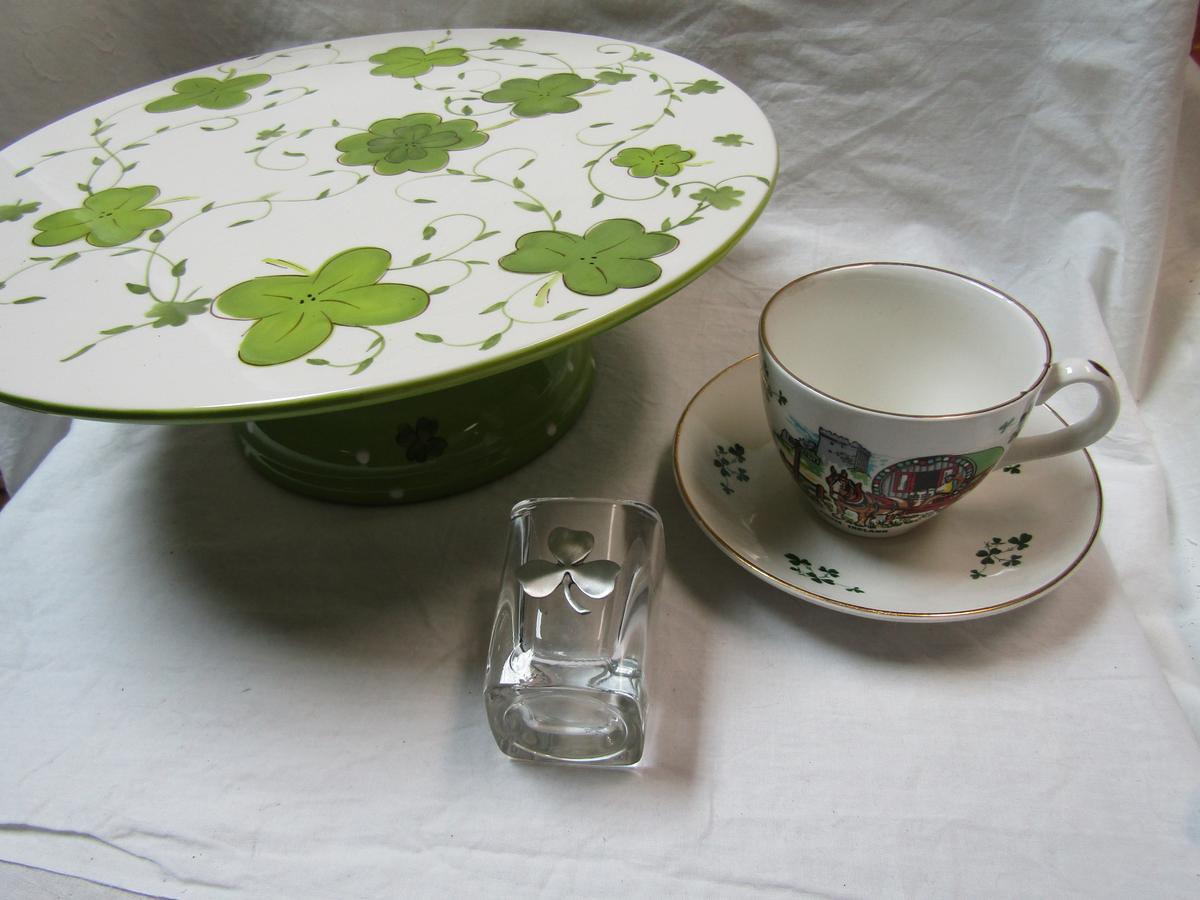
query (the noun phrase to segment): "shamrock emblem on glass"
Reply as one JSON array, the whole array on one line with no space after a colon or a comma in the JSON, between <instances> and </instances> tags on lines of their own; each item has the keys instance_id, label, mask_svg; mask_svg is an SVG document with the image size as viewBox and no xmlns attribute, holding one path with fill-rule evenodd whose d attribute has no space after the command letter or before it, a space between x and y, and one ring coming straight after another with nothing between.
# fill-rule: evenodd
<instances>
[{"instance_id":1,"label":"shamrock emblem on glass","mask_svg":"<svg viewBox=\"0 0 1200 900\"><path fill-rule=\"evenodd\" d=\"M577 614L586 615L592 611L580 605L571 590L572 585L592 600L608 596L615 588L620 565L612 560L596 560L584 562L594 546L594 537L590 532L557 527L551 530L547 541L548 547L557 562L536 559L530 560L519 567L516 573L519 584L526 594L536 598L543 598L553 593L562 584L565 601Z\"/></svg>"},{"instance_id":2,"label":"shamrock emblem on glass","mask_svg":"<svg viewBox=\"0 0 1200 900\"><path fill-rule=\"evenodd\" d=\"M636 501L561 497L522 500L513 507L484 684L484 706L499 749L511 757L529 761L594 766L632 765L642 757L646 736L647 689L645 675L651 600L660 583L665 552L661 519L653 508ZM537 559L544 540L553 559ZM590 616L586 598L604 601L591 604ZM604 559L587 559L593 552ZM562 597L574 612L563 608Z\"/></svg>"}]
</instances>

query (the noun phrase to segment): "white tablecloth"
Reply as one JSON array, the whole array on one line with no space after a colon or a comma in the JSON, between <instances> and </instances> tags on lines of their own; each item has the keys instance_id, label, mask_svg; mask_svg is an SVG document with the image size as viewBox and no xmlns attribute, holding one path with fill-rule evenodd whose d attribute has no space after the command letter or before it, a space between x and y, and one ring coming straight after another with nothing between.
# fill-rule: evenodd
<instances>
[{"instance_id":1,"label":"white tablecloth","mask_svg":"<svg viewBox=\"0 0 1200 900\"><path fill-rule=\"evenodd\" d=\"M693 57L750 91L776 126L783 158L778 192L761 221L720 266L673 298L595 342L600 374L586 415L552 451L516 473L471 493L411 508L355 509L317 503L276 490L244 465L228 428L77 423L21 485L0 520L0 896L18 898L504 896L1193 897L1200 879L1200 772L1196 610L1197 440L1195 380L1197 203L1195 170L1176 176L1176 212L1167 216L1192 3L926 2L874 5L729 2L719 4L425 3L397 14L392 4L93 3L87 6L18 0L0 37L1 136L10 141L50 118L144 81L251 52L355 33L457 24L560 28L640 40ZM960 270L1011 290L1045 321L1059 356L1092 355L1116 372L1127 394L1122 422L1094 451L1107 500L1103 537L1073 579L1039 603L993 619L935 627L868 622L802 604L760 583L718 554L688 517L672 485L669 442L683 404L717 369L753 351L757 315L771 291L798 274L828 265L870 259L915 260ZM657 506L666 522L669 562L654 619L654 719L647 761L635 771L581 771L514 765L496 751L483 716L479 685L510 504L523 496L570 495L638 497ZM34 467L57 425L0 417L0 470ZM1196 164L1198 91L1186 113L1182 158ZM1069 416L1087 410L1083 391L1055 402Z\"/></svg>"}]
</instances>

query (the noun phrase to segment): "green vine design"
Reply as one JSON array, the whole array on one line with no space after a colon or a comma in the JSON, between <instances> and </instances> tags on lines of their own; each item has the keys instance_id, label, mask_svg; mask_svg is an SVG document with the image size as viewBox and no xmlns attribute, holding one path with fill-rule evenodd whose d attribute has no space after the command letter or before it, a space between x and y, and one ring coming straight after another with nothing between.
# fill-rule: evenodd
<instances>
[{"instance_id":1,"label":"green vine design","mask_svg":"<svg viewBox=\"0 0 1200 900\"><path fill-rule=\"evenodd\" d=\"M809 560L792 553L786 553L785 557L792 571L817 584L841 587L847 592L861 594L866 593L862 588L855 586L850 586L840 583L841 574L839 570L835 568L822 566L814 566Z\"/></svg>"},{"instance_id":2,"label":"green vine design","mask_svg":"<svg viewBox=\"0 0 1200 900\"><path fill-rule=\"evenodd\" d=\"M744 465L746 461L746 450L740 443L733 443L727 447L723 445L717 445L715 449L713 463L718 470L720 475L719 485L726 496L735 493L735 489L729 482L731 478L741 483L750 482L750 476Z\"/></svg>"},{"instance_id":3,"label":"green vine design","mask_svg":"<svg viewBox=\"0 0 1200 900\"><path fill-rule=\"evenodd\" d=\"M648 60L649 55L629 45L609 44L601 47L599 52L614 53L624 50L631 51L628 58L601 69L601 75L606 71L619 82L643 76L662 87L656 95L666 99L657 116L649 121L634 127L618 139L598 143L585 138L589 131L613 126L613 122L596 122L577 132L576 138L583 145L601 149L601 154L584 164L589 186L596 191L590 204L594 209L609 199L624 201L644 201L657 199L669 190L673 198L678 198L686 187L698 188L687 197L698 202L682 216L666 217L660 226L660 231L667 232L701 221L705 211L711 208L727 210L739 205L744 192L734 188L731 183L749 177L769 186L769 179L756 175L733 175L714 183L696 179L674 183L667 179L683 168L702 166L708 162L694 160L695 152L673 144L663 144L652 150L629 147L631 141L645 137L665 121L676 116L673 106L684 100L683 94L695 95L718 92L723 86L706 78L677 84L660 72L644 66L630 65L632 61ZM675 153L654 168L661 169L652 176L657 189L647 194L633 195L615 192L597 182L597 169L606 161L613 163L614 170L625 167L628 160L652 159L657 151L670 151ZM648 157L630 156L631 150L639 150Z\"/></svg>"},{"instance_id":4,"label":"green vine design","mask_svg":"<svg viewBox=\"0 0 1200 900\"><path fill-rule=\"evenodd\" d=\"M300 100L318 91L304 85L275 86L280 75L328 66L371 66L373 76L404 79L414 90L443 92L442 107L456 117L490 118L476 132L483 140L473 144L460 124L459 146L439 145L447 149L470 149L487 140L486 134L531 118L572 113L586 106L586 99L644 79L658 85L662 105L655 117L614 139L595 143L584 136L613 123L595 123L577 134L579 143L602 151L585 165L595 208L608 199L625 201L687 196L695 205L665 219L654 233L630 219L596 220L592 227L619 221L632 222L644 237L665 241L670 232L701 220L707 210L727 210L739 205L744 192L735 187L738 179L754 178L769 186L765 176L737 175L713 182L696 179L677 181L684 168L707 165L693 150L659 140L637 148L651 130L675 116L678 103L724 91L724 85L707 78L676 82L646 65L655 56L629 44L603 44L596 51L622 58L609 64L579 69L557 52L529 48L521 36L497 38L484 47L449 46L453 33L449 30L421 47L401 47L347 59L335 44L256 56L180 80L148 102L143 98L91 120L81 145L47 152L14 174L19 178L61 157L91 152L90 163L75 184L85 199L78 211L82 221L108 191L144 191L153 186L125 187L145 151L163 135L185 129L214 132L236 128L250 117ZM188 259L167 249L184 227L200 218L241 210L243 214L224 226L233 229L263 221L283 204L319 202L349 193L377 174L351 170L343 166L308 173L320 181L309 191L274 191L249 199L216 202L189 195L155 200L144 209L118 210L128 222L100 236L85 234L89 247L29 257L0 283L0 293L26 273L42 267L54 270L97 252L115 257L143 254L140 276L124 285L130 294L148 303L140 319L101 329L96 339L62 358L63 363L77 358L112 338L146 328L179 327L198 315L215 312L202 285L188 284ZM538 160L538 152L528 147L505 147L482 156L469 167L453 168L439 161L437 171L404 180L393 195L409 204L434 204L439 200L418 195L414 187L428 178L456 178L506 189L514 206L544 220L545 231L524 233L522 240L541 234L586 243L588 235L559 231L563 212L532 191L522 175ZM641 274L628 283L590 284L584 269L561 266L551 271L511 264L535 276L477 313L498 320L483 338L454 342L439 334L418 333L418 340L488 351L516 326L544 326L585 312L582 306L547 317L517 314L511 305L519 297L537 310L550 305L555 287L590 296L645 283ZM326 124L289 127L286 121L268 122L255 133L256 142L245 151L257 168L272 172L304 172L311 164L315 140L329 153L330 133L367 134L370 129L332 119ZM448 221L466 216L478 225L471 237L444 253L426 252L386 271L419 270L438 264L459 266L458 276L428 290L429 298L449 290L495 260L467 258L464 249L497 235L480 216L452 211L428 220L421 238L430 241ZM354 323L371 337L363 357L346 362L307 356L307 364L348 370L354 376L368 369L387 346L384 334L370 324ZM165 117L166 123L132 140L113 136L123 114L139 108ZM596 183L597 167L604 161L628 182L644 180L654 188L648 196L624 196ZM45 209L20 200L0 207L0 222L14 222ZM52 237L47 220L68 210L38 218L41 246L56 246L79 239L62 230ZM44 294L0 298L0 307L44 302ZM357 155L351 165L371 165L365 143L350 147ZM508 78L501 70L472 68L472 61L501 66L522 77ZM268 258L267 264L317 276L293 263ZM713 139L729 147L749 144L738 134ZM514 152L519 154L517 168L496 165ZM160 222L132 217L156 212L167 217ZM211 111L200 117L176 115L192 108ZM161 208L188 203L187 215ZM403 126L408 109L391 112ZM421 171L415 166L382 175ZM520 258L520 244L506 259ZM654 265L652 281L662 273Z\"/></svg>"},{"instance_id":5,"label":"green vine design","mask_svg":"<svg viewBox=\"0 0 1200 900\"><path fill-rule=\"evenodd\" d=\"M994 568L989 572L987 567L1014 568L1020 566L1023 561L1022 552L1029 547L1033 539L1031 534L1022 532L1018 535L1009 537L1006 542L999 537L991 537L976 554L979 567L970 571L970 578L974 580L986 578L998 571Z\"/></svg>"}]
</instances>

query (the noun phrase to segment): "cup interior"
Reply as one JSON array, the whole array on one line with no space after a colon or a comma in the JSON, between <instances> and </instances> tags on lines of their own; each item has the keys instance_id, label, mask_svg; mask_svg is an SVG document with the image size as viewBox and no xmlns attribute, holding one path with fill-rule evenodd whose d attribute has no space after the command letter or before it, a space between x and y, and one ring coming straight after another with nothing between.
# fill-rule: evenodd
<instances>
[{"instance_id":1,"label":"cup interior","mask_svg":"<svg viewBox=\"0 0 1200 900\"><path fill-rule=\"evenodd\" d=\"M786 371L813 389L850 405L891 414L915 416L959 415L989 409L1015 399L1037 385L1050 363L1050 344L1044 330L1031 313L1013 299L983 283L939 269L899 263L872 263L825 270L794 281L773 296L763 313L760 335L763 347Z\"/></svg>"}]
</instances>

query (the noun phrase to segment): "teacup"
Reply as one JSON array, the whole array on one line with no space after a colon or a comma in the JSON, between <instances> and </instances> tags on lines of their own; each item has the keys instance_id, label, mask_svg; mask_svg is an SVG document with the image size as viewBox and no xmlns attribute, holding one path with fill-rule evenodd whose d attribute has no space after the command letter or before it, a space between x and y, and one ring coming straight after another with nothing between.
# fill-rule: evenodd
<instances>
[{"instance_id":1,"label":"teacup","mask_svg":"<svg viewBox=\"0 0 1200 900\"><path fill-rule=\"evenodd\" d=\"M970 491L1002 460L1008 464L1075 451L1099 439L1112 427L1119 413L1119 394L1109 373L1096 362L1079 359L1052 362L1050 341L1040 322L1019 302L985 283L945 270L907 263L867 263L829 268L801 277L779 290L764 307L759 328L764 402L770 426L782 458L817 510L832 524L850 533L874 536L897 535L934 516ZM1066 385L1089 383L1099 395L1095 409L1084 420L1045 435L1017 437L1031 411Z\"/></svg>"}]
</instances>

